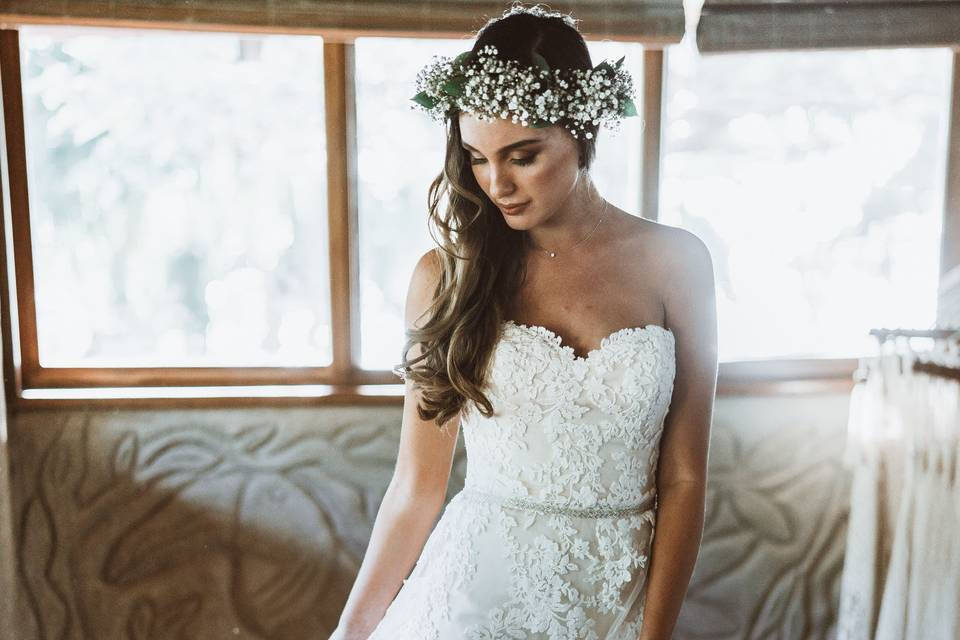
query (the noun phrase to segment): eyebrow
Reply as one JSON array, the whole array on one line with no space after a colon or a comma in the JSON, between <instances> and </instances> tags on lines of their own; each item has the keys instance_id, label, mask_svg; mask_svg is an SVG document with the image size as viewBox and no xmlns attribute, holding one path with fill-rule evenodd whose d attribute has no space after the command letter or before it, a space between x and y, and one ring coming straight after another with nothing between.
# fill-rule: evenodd
<instances>
[{"instance_id":1,"label":"eyebrow","mask_svg":"<svg viewBox=\"0 0 960 640\"><path fill-rule=\"evenodd\" d=\"M501 148L498 152L498 154L502 155L511 150L519 147L543 141L543 138L533 138L531 139L524 139L507 145ZM462 146L465 148L479 153L479 150L464 142L462 142Z\"/></svg>"}]
</instances>

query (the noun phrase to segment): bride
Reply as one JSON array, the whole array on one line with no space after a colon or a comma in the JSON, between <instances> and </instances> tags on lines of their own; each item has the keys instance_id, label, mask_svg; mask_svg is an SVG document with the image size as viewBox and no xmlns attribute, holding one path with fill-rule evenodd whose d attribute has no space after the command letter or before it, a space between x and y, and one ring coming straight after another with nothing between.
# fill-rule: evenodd
<instances>
[{"instance_id":1,"label":"bride","mask_svg":"<svg viewBox=\"0 0 960 640\"><path fill-rule=\"evenodd\" d=\"M472 49L451 60L439 56L418 75L417 105L446 124L447 146L444 170L430 188L430 220L441 236L437 248L422 256L413 271L406 303L407 342L398 372L406 386L397 465L377 516L363 562L332 638L383 640L530 638L665 640L671 637L695 563L703 529L707 455L717 371L716 309L712 261L704 243L690 232L634 216L611 205L598 192L590 176L599 125L634 115L631 78L618 61L593 66L585 43L570 15L515 5L482 27ZM462 428L468 457L465 487L443 507L457 436Z\"/></svg>"}]
</instances>

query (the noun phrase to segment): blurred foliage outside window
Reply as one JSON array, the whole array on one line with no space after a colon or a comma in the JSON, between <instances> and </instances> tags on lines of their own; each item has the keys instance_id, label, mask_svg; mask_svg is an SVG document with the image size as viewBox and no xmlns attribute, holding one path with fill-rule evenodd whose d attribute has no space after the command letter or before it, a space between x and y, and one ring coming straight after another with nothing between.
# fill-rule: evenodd
<instances>
[{"instance_id":1,"label":"blurred foliage outside window","mask_svg":"<svg viewBox=\"0 0 960 640\"><path fill-rule=\"evenodd\" d=\"M100 366L323 366L331 361L322 39L318 37L274 36L61 27L23 27L20 32L25 121L40 364L49 367Z\"/></svg>"},{"instance_id":2,"label":"blurred foliage outside window","mask_svg":"<svg viewBox=\"0 0 960 640\"><path fill-rule=\"evenodd\" d=\"M950 63L949 49L909 49L764 52L700 55L686 42L669 50L665 99L660 221L694 231L710 248L716 273L721 361L779 358L851 358L875 353L876 343L868 331L875 326L925 328L935 323L944 190Z\"/></svg>"},{"instance_id":3,"label":"blurred foliage outside window","mask_svg":"<svg viewBox=\"0 0 960 640\"><path fill-rule=\"evenodd\" d=\"M42 366L322 366L331 362L322 39L308 36L272 36L25 26L20 35L40 356ZM785 357L852 357L869 351L871 326L926 326L934 319L942 206L950 57L946 49L765 52L700 56L689 39L667 51L660 222L690 229L708 243L717 275L722 360ZM361 368L388 369L398 362L404 339L403 304L414 263L432 245L427 228L427 190L444 165L445 129L411 106L416 73L434 55L457 55L473 41L362 37L356 41L358 153ZM592 177L611 202L639 216L643 124L640 117L626 120L618 133L601 129ZM642 48L632 43L589 42L593 62L626 56L642 114Z\"/></svg>"}]
</instances>

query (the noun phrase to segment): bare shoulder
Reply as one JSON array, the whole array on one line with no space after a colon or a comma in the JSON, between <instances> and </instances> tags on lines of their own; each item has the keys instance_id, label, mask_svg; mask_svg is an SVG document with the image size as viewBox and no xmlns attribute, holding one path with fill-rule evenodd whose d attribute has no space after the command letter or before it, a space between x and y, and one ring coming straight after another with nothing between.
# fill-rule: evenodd
<instances>
[{"instance_id":1,"label":"bare shoulder","mask_svg":"<svg viewBox=\"0 0 960 640\"><path fill-rule=\"evenodd\" d=\"M708 248L701 238L689 230L660 223L652 223L656 225L658 256L662 264L666 265L674 283L681 286L686 278L701 278L705 275L705 271L712 271L712 259Z\"/></svg>"},{"instance_id":2,"label":"bare shoulder","mask_svg":"<svg viewBox=\"0 0 960 640\"><path fill-rule=\"evenodd\" d=\"M669 326L685 334L700 333L705 345L715 343L716 305L715 277L713 261L709 249L702 239L691 231L678 227L657 223L656 232L655 253L664 309Z\"/></svg>"},{"instance_id":3,"label":"bare shoulder","mask_svg":"<svg viewBox=\"0 0 960 640\"><path fill-rule=\"evenodd\" d=\"M697 253L698 247L706 248L697 236L687 230L631 214L623 214L620 225L614 232L620 239L619 246L622 252L618 252L619 259L627 261L641 273L656 277L661 283L679 263L685 263L688 255Z\"/></svg>"},{"instance_id":4,"label":"bare shoulder","mask_svg":"<svg viewBox=\"0 0 960 640\"><path fill-rule=\"evenodd\" d=\"M696 300L704 300L713 295L714 279L712 259L705 243L695 234L685 229L640 217L632 216L619 228L623 251L617 255L622 264L629 264L643 295L656 295L662 306L661 312L666 323L680 323L697 311L689 307Z\"/></svg>"},{"instance_id":5,"label":"bare shoulder","mask_svg":"<svg viewBox=\"0 0 960 640\"><path fill-rule=\"evenodd\" d=\"M674 254L679 250L691 250L691 245L701 241L696 235L685 229L642 217L631 215L624 235L633 246L632 248L641 250L647 255L652 255L662 259Z\"/></svg>"},{"instance_id":6,"label":"bare shoulder","mask_svg":"<svg viewBox=\"0 0 960 640\"><path fill-rule=\"evenodd\" d=\"M429 308L433 301L440 278L441 270L441 263L437 248L433 248L424 253L418 260L413 270L408 289L405 308L406 327L411 327L414 321L419 320ZM422 326L418 321L417 326Z\"/></svg>"},{"instance_id":7,"label":"bare shoulder","mask_svg":"<svg viewBox=\"0 0 960 640\"><path fill-rule=\"evenodd\" d=\"M414 268L414 279L419 281L426 280L435 279L439 276L440 268L440 262L439 249L435 247L424 252L417 262Z\"/></svg>"}]
</instances>

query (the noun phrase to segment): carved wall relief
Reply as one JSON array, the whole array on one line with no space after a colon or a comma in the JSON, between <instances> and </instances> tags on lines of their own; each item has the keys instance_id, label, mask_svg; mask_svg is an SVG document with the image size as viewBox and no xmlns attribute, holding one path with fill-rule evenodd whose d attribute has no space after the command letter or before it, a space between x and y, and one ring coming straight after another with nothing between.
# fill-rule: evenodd
<instances>
[{"instance_id":1,"label":"carved wall relief","mask_svg":"<svg viewBox=\"0 0 960 640\"><path fill-rule=\"evenodd\" d=\"M11 429L17 573L17 640L141 640L246 638L288 640L325 638L334 627L352 583L393 468L398 444L400 410L350 408L206 411L39 412L15 416ZM722 400L718 402L711 453L706 529L700 558L677 631L676 638L826 638L834 619L845 532L846 478L840 466L846 398L809 400ZM462 488L466 463L460 439L447 498Z\"/></svg>"}]
</instances>

